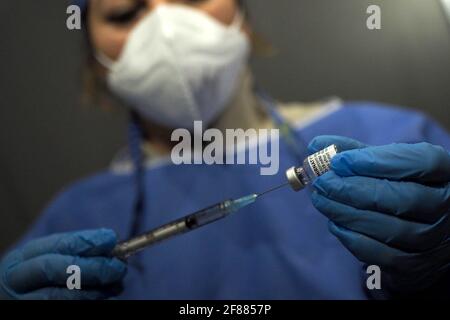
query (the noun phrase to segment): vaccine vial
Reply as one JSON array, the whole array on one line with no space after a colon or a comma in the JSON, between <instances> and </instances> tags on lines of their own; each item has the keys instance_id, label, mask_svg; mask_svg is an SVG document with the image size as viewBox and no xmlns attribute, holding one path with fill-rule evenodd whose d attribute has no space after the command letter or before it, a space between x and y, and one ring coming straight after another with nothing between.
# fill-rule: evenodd
<instances>
[{"instance_id":1,"label":"vaccine vial","mask_svg":"<svg viewBox=\"0 0 450 320\"><path fill-rule=\"evenodd\" d=\"M304 188L309 184L316 178L322 175L330 170L331 160L338 152L338 149L336 145L332 145L306 158L303 163L303 166L299 167L292 167L286 171L286 176L288 180L290 185L294 191L298 191Z\"/></svg>"}]
</instances>

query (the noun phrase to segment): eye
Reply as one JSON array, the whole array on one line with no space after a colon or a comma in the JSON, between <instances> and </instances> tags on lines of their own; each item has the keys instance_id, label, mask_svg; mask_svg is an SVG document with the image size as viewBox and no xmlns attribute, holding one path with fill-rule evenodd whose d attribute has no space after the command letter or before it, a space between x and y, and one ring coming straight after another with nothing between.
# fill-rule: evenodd
<instances>
[{"instance_id":1,"label":"eye","mask_svg":"<svg viewBox=\"0 0 450 320\"><path fill-rule=\"evenodd\" d=\"M141 12L147 8L146 1L137 1L136 4L130 7L113 10L106 15L106 20L111 23L119 25L123 25L128 24L134 21L138 17Z\"/></svg>"}]
</instances>

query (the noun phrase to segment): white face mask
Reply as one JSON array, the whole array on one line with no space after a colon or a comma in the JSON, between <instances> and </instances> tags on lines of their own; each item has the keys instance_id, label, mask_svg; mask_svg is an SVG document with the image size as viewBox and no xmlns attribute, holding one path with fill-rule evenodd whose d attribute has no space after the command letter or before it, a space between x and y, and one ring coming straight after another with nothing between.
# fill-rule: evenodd
<instances>
[{"instance_id":1,"label":"white face mask","mask_svg":"<svg viewBox=\"0 0 450 320\"><path fill-rule=\"evenodd\" d=\"M159 5L156 9L142 20L131 33L121 56L117 62L112 62L102 54L97 55L99 62L109 69L108 82L111 90L142 115L171 128L192 128L194 120L201 120L206 125L216 118L230 102L235 92L239 77L248 58L250 45L248 40L241 30L242 18L240 14L231 26L226 26L201 11L180 5Z\"/></svg>"}]
</instances>

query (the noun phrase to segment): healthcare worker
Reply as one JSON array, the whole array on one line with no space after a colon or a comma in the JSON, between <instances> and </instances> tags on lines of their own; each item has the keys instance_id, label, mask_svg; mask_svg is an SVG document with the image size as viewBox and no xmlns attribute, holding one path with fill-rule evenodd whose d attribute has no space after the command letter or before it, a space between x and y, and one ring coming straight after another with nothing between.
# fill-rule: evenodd
<instances>
[{"instance_id":1,"label":"healthcare worker","mask_svg":"<svg viewBox=\"0 0 450 320\"><path fill-rule=\"evenodd\" d=\"M10 299L102 299L116 296L126 299L348 299L450 296L450 209L450 138L444 130L421 114L371 103L346 103L334 101L312 105L283 105L255 92L252 78L247 66L253 36L240 1L234 0L174 1L162 0L91 0L76 2L82 7L91 59L90 70L111 95L133 114L130 129L130 153L114 160L110 169L76 183L59 194L23 239L3 258L0 268L0 295ZM281 169L299 165L305 156L335 143L341 151L332 161L332 170L316 180L311 189L296 193L288 188L274 192L232 217L150 248L124 262L108 255L117 242L219 201L265 190L285 180L283 172L274 176L260 176L259 165L175 165L167 158L171 149L170 134L174 128L191 128L195 119L212 128L284 128L279 147ZM66 286L68 265L78 265L81 270L81 290L69 290ZM377 265L381 270L381 290L368 290L366 283L368 265ZM307 151L303 141L310 141Z\"/></svg>"}]
</instances>

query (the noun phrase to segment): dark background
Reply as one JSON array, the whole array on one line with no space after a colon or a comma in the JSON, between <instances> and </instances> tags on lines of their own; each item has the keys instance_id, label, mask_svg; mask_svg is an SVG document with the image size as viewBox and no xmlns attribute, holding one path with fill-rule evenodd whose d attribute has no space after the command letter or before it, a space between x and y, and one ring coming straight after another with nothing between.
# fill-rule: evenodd
<instances>
[{"instance_id":1,"label":"dark background","mask_svg":"<svg viewBox=\"0 0 450 320\"><path fill-rule=\"evenodd\" d=\"M422 110L426 112L450 129L449 107L450 95L450 30L439 0L248 0L254 27L269 40L279 52L274 58L255 58L252 64L259 83L276 98L287 101L308 101L329 96L339 96L345 99L374 100ZM0 5L0 59L0 91L1 95L0 120L0 252L18 238L52 198L64 185L106 167L114 154L125 142L126 117L123 111L106 112L95 107L81 107L79 101L81 60L81 32L66 30L66 2L59 0L1 0ZM369 31L366 27L366 9L372 3L382 7L382 31Z\"/></svg>"}]
</instances>

